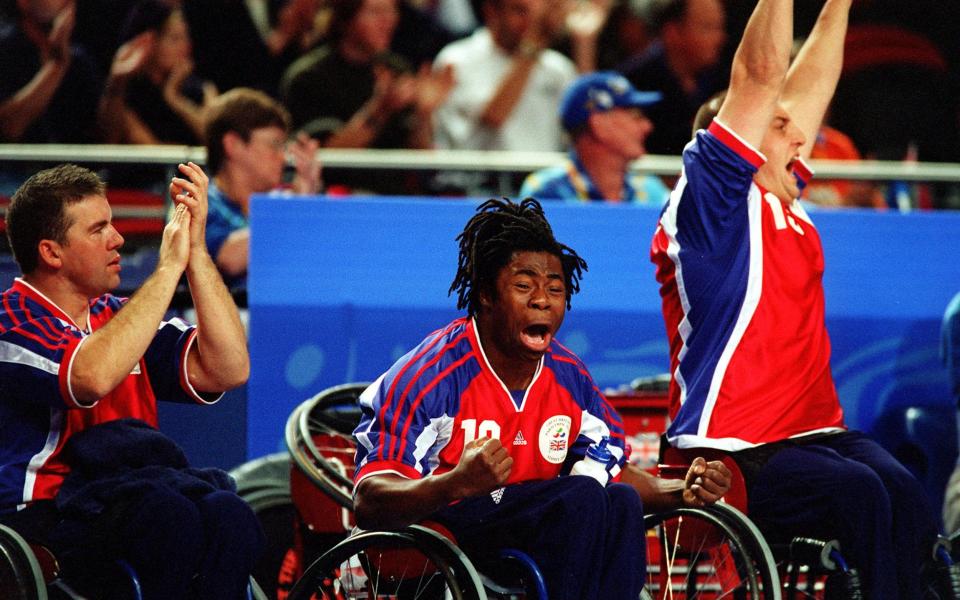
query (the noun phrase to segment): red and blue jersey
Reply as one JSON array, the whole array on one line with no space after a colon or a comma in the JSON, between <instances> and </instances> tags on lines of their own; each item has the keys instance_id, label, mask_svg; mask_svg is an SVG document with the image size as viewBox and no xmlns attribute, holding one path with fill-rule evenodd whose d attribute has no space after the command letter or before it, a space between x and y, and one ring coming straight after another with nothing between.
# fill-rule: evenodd
<instances>
[{"instance_id":1,"label":"red and blue jersey","mask_svg":"<svg viewBox=\"0 0 960 600\"><path fill-rule=\"evenodd\" d=\"M819 234L798 200L788 205L756 185L752 178L766 158L717 120L707 131L700 131L684 151L682 174L662 214L651 245L651 259L656 266L671 356L670 425L667 433L670 443L679 447L714 447L732 451L809 433L843 428L843 418L829 366L830 343L825 325L822 280L824 261ZM794 169L802 184L812 173L799 162Z\"/></svg>"},{"instance_id":2,"label":"red and blue jersey","mask_svg":"<svg viewBox=\"0 0 960 600\"><path fill-rule=\"evenodd\" d=\"M189 384L186 368L188 351L196 335L195 328L178 319L160 323L157 333L144 355L124 381L110 393L91 405L81 404L71 390L70 375L74 357L88 335L108 322L121 308L125 300L107 294L90 302L89 321L82 329L62 310L37 290L18 278L12 287L2 294L0 310L0 514L18 509L33 501L54 498L69 469L59 454L70 436L93 425L122 418L137 418L157 427L157 400L209 403L216 400L201 395Z\"/></svg>"},{"instance_id":3,"label":"red and blue jersey","mask_svg":"<svg viewBox=\"0 0 960 600\"><path fill-rule=\"evenodd\" d=\"M430 335L369 387L359 398L364 417L353 434L358 441L356 483L373 474L390 473L414 479L450 471L457 465L466 443L482 437L498 438L514 461L508 484L553 478L568 472L574 462L583 458L587 446L609 435L612 458L607 467L611 477L617 477L624 462L624 437L622 420L599 391L580 359L554 340L539 365L531 383L525 391L512 394L488 364L473 319L461 318Z\"/></svg>"}]
</instances>

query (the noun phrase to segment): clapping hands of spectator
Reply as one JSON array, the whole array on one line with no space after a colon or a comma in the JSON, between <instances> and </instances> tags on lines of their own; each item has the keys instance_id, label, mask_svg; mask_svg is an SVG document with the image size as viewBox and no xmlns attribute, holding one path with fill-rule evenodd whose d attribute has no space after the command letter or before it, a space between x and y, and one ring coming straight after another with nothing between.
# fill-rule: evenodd
<instances>
[{"instance_id":1,"label":"clapping hands of spectator","mask_svg":"<svg viewBox=\"0 0 960 600\"><path fill-rule=\"evenodd\" d=\"M291 43L298 42L301 49L306 49L308 45L316 40L315 19L319 4L318 0L290 0L280 9L277 19L277 24L267 41L270 50L274 55L278 54Z\"/></svg>"},{"instance_id":2,"label":"clapping hands of spectator","mask_svg":"<svg viewBox=\"0 0 960 600\"><path fill-rule=\"evenodd\" d=\"M299 194L315 194L320 192L322 187L322 180L321 176L322 166L317 157L317 152L320 145L318 141L310 137L305 132L300 132L288 146L288 150L293 160L295 168L295 176L293 182L293 190Z\"/></svg>"},{"instance_id":3,"label":"clapping hands of spectator","mask_svg":"<svg viewBox=\"0 0 960 600\"><path fill-rule=\"evenodd\" d=\"M600 33L606 22L612 7L612 0L568 0L570 6L565 21L566 30L570 38L572 56L579 72L584 73L595 71L597 67L597 44Z\"/></svg>"},{"instance_id":4,"label":"clapping hands of spectator","mask_svg":"<svg viewBox=\"0 0 960 600\"><path fill-rule=\"evenodd\" d=\"M141 71L144 66L156 43L156 34L150 30L134 37L119 47L112 60L109 77L124 80Z\"/></svg>"},{"instance_id":5,"label":"clapping hands of spectator","mask_svg":"<svg viewBox=\"0 0 960 600\"><path fill-rule=\"evenodd\" d=\"M423 118L428 118L446 99L456 83L453 65L448 64L438 71L433 71L429 64L423 64L416 77L416 113Z\"/></svg>"},{"instance_id":6,"label":"clapping hands of spectator","mask_svg":"<svg viewBox=\"0 0 960 600\"><path fill-rule=\"evenodd\" d=\"M374 98L377 109L376 114L384 120L399 111L411 106L417 98L417 77L407 73L398 72L385 65L376 65L374 69L375 80L374 91Z\"/></svg>"},{"instance_id":7,"label":"clapping hands of spectator","mask_svg":"<svg viewBox=\"0 0 960 600\"><path fill-rule=\"evenodd\" d=\"M607 19L613 4L611 0L571 0L571 6L567 13L565 23L566 29L574 43L580 39L595 42Z\"/></svg>"},{"instance_id":8,"label":"clapping hands of spectator","mask_svg":"<svg viewBox=\"0 0 960 600\"><path fill-rule=\"evenodd\" d=\"M64 8L60 10L54 18L47 39L47 46L44 53L44 58L59 63L67 63L71 57L70 44L75 23L76 7L74 2L68 2Z\"/></svg>"}]
</instances>

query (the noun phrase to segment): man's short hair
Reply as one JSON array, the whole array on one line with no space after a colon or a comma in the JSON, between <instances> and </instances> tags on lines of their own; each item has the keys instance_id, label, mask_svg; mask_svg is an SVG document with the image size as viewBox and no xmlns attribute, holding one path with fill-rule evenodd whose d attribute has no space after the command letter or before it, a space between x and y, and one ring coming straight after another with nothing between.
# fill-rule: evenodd
<instances>
[{"instance_id":1,"label":"man's short hair","mask_svg":"<svg viewBox=\"0 0 960 600\"><path fill-rule=\"evenodd\" d=\"M62 244L66 241L66 232L72 224L66 216L66 206L80 201L89 196L105 196L105 185L98 175L88 169L71 164L63 164L37 173L28 178L13 195L6 214L7 236L15 258L23 274L31 274L39 264L39 243L43 240L52 240Z\"/></svg>"},{"instance_id":2,"label":"man's short hair","mask_svg":"<svg viewBox=\"0 0 960 600\"><path fill-rule=\"evenodd\" d=\"M501 269L506 266L517 252L546 252L558 257L563 267L567 308L569 308L571 295L579 291L579 282L583 271L587 270L587 263L572 249L557 241L538 201L532 198L527 198L518 204L505 198L489 200L480 205L457 238L459 245L458 270L448 292L458 294L458 309L466 308L471 316L478 315L480 308L480 295L484 290L496 297L496 280Z\"/></svg>"},{"instance_id":3,"label":"man's short hair","mask_svg":"<svg viewBox=\"0 0 960 600\"><path fill-rule=\"evenodd\" d=\"M207 151L207 162L208 172L212 175L217 173L223 166L225 155L222 138L229 132L237 133L245 142L249 142L252 131L261 128L275 126L288 132L290 125L290 116L287 110L265 93L253 89L240 87L232 89L214 99L205 112L204 129Z\"/></svg>"},{"instance_id":4,"label":"man's short hair","mask_svg":"<svg viewBox=\"0 0 960 600\"><path fill-rule=\"evenodd\" d=\"M714 95L701 105L694 119L692 133L694 136L700 129L707 129L719 112L728 91L724 90Z\"/></svg>"}]
</instances>

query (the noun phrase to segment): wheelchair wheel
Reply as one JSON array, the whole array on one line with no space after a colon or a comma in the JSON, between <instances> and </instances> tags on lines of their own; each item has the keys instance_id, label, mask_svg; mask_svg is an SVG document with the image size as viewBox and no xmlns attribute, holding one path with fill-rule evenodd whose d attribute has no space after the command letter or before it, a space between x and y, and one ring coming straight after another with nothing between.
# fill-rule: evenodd
<instances>
[{"instance_id":1,"label":"wheelchair wheel","mask_svg":"<svg viewBox=\"0 0 960 600\"><path fill-rule=\"evenodd\" d=\"M421 527L413 527L399 532L374 531L360 533L348 538L327 552L308 567L288 596L288 600L302 600L401 599L423 599L486 600L476 571L460 550L440 535Z\"/></svg>"},{"instance_id":2,"label":"wheelchair wheel","mask_svg":"<svg viewBox=\"0 0 960 600\"><path fill-rule=\"evenodd\" d=\"M7 600L47 600L46 586L41 568L33 552L25 540L13 530L0 524L0 598Z\"/></svg>"},{"instance_id":3,"label":"wheelchair wheel","mask_svg":"<svg viewBox=\"0 0 960 600\"><path fill-rule=\"evenodd\" d=\"M295 464L310 480L342 507L352 511L353 471L352 457L354 445L351 433L360 419L360 410L357 402L360 394L370 384L366 383L349 383L328 388L299 405L288 418L285 435L286 445ZM336 459L334 455L348 450L349 457L342 461Z\"/></svg>"},{"instance_id":4,"label":"wheelchair wheel","mask_svg":"<svg viewBox=\"0 0 960 600\"><path fill-rule=\"evenodd\" d=\"M260 589L270 591L266 596L272 600L277 597L278 578L283 560L288 550L294 546L297 515L291 496L290 485L290 458L287 452L271 454L245 463L231 470L230 474L236 482L238 495L246 501L257 517L266 536L266 546L253 570L253 576Z\"/></svg>"},{"instance_id":5,"label":"wheelchair wheel","mask_svg":"<svg viewBox=\"0 0 960 600\"><path fill-rule=\"evenodd\" d=\"M761 586L764 591L764 598L780 600L782 587L779 575L780 571L772 549L759 529L745 514L738 509L726 503L718 503L702 509L717 515L726 520L747 547Z\"/></svg>"},{"instance_id":6,"label":"wheelchair wheel","mask_svg":"<svg viewBox=\"0 0 960 600\"><path fill-rule=\"evenodd\" d=\"M681 508L648 516L645 520L646 529L656 529L657 535L653 540L648 539L648 591L656 598L693 599L708 599L723 598L780 600L779 579L768 547L743 514L712 506L704 508Z\"/></svg>"}]
</instances>

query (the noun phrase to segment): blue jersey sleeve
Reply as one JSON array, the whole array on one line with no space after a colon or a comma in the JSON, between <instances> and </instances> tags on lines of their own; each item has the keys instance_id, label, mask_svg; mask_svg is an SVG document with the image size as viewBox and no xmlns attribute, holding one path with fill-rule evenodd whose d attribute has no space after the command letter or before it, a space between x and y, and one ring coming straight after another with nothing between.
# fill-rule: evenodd
<instances>
[{"instance_id":1,"label":"blue jersey sleeve","mask_svg":"<svg viewBox=\"0 0 960 600\"><path fill-rule=\"evenodd\" d=\"M70 362L83 339L81 331L51 316L45 316L21 322L16 326L3 332L0 336L0 394L10 406L19 405L23 406L41 404L53 407L75 407L80 406L70 392L68 375Z\"/></svg>"},{"instance_id":2,"label":"blue jersey sleeve","mask_svg":"<svg viewBox=\"0 0 960 600\"><path fill-rule=\"evenodd\" d=\"M740 245L739 238L746 234L748 215L747 200L757 167L764 161L763 157L744 144L736 145L737 140L734 135L715 122L709 131L698 132L693 143L684 151L682 176L677 188L679 192L669 202L677 204L667 209L675 212L676 231L682 232L682 247L692 251L712 253L721 248Z\"/></svg>"},{"instance_id":3,"label":"blue jersey sleeve","mask_svg":"<svg viewBox=\"0 0 960 600\"><path fill-rule=\"evenodd\" d=\"M437 453L450 438L453 420L459 405L458 376L454 370L463 357L461 349L470 342L462 333L462 326L435 333L402 358L362 394L360 400L362 418L353 435L357 442L356 481L375 473L391 472L410 478L418 478L430 473L435 466Z\"/></svg>"},{"instance_id":4,"label":"blue jersey sleeve","mask_svg":"<svg viewBox=\"0 0 960 600\"><path fill-rule=\"evenodd\" d=\"M162 322L144 357L148 376L157 400L184 403L200 403L211 404L219 400L222 394L201 393L194 389L189 380L186 368L188 352L196 337L196 328L177 318Z\"/></svg>"}]
</instances>

